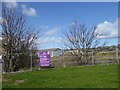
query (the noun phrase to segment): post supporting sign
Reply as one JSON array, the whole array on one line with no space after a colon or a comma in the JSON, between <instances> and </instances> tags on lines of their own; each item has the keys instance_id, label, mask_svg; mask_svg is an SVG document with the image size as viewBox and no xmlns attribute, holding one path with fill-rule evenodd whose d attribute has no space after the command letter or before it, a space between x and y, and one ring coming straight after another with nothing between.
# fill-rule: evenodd
<instances>
[{"instance_id":1,"label":"post supporting sign","mask_svg":"<svg viewBox=\"0 0 120 90\"><path fill-rule=\"evenodd\" d=\"M39 52L39 58L40 56L39 65L43 67L46 66L50 66L50 54L49 54L46 52Z\"/></svg>"}]
</instances>

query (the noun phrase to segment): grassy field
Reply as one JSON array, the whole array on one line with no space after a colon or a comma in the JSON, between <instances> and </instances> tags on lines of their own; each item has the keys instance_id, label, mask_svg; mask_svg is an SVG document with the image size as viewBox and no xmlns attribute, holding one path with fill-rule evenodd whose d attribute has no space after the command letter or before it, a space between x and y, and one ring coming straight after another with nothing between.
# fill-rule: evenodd
<instances>
[{"instance_id":1,"label":"grassy field","mask_svg":"<svg viewBox=\"0 0 120 90\"><path fill-rule=\"evenodd\" d=\"M118 65L116 64L111 64L113 65L108 65L90 66L84 66L74 67L64 68L48 69L39 71L27 72L16 73L8 74L4 74L3 77L3 88L117 88L118 86Z\"/></svg>"},{"instance_id":2,"label":"grassy field","mask_svg":"<svg viewBox=\"0 0 120 90\"><path fill-rule=\"evenodd\" d=\"M109 52L101 52L97 53L94 57L95 60L115 60L116 58L116 52L115 51L111 51Z\"/></svg>"}]
</instances>

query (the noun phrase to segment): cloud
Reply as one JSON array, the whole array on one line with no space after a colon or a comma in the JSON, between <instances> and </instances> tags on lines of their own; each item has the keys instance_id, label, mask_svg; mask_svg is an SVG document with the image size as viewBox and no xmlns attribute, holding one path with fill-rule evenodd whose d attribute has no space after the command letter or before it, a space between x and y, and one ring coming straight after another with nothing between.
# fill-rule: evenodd
<instances>
[{"instance_id":1,"label":"cloud","mask_svg":"<svg viewBox=\"0 0 120 90\"><path fill-rule=\"evenodd\" d=\"M118 37L118 20L118 19L114 21L116 22L110 23L112 22L105 21L102 23L98 24L98 25L95 32L96 32L97 35L98 33L97 38L114 38Z\"/></svg>"},{"instance_id":2,"label":"cloud","mask_svg":"<svg viewBox=\"0 0 120 90\"><path fill-rule=\"evenodd\" d=\"M55 36L51 37L40 38L37 40L36 41L37 44L43 44L56 43L61 43L62 42L62 38L60 37L53 37Z\"/></svg>"},{"instance_id":3,"label":"cloud","mask_svg":"<svg viewBox=\"0 0 120 90\"><path fill-rule=\"evenodd\" d=\"M51 45L54 45L52 46L60 44L62 41L63 40L62 37L60 37L59 33L60 35L60 29L62 28L58 27L54 27L44 26L40 26L43 32L42 31L43 35L42 33L43 36L36 40L35 42L39 48L39 45L43 47L47 45L49 46L49 49Z\"/></svg>"},{"instance_id":4,"label":"cloud","mask_svg":"<svg viewBox=\"0 0 120 90\"><path fill-rule=\"evenodd\" d=\"M48 36L53 35L54 35L58 33L60 29L59 27L55 27L52 29L48 30L45 34L46 35L50 35Z\"/></svg>"},{"instance_id":5,"label":"cloud","mask_svg":"<svg viewBox=\"0 0 120 90\"><path fill-rule=\"evenodd\" d=\"M12 8L12 7L15 8L19 5L17 4L16 0L5 0L2 2L6 2L7 7Z\"/></svg>"},{"instance_id":6,"label":"cloud","mask_svg":"<svg viewBox=\"0 0 120 90\"><path fill-rule=\"evenodd\" d=\"M48 29L49 29L49 26L46 26L42 25L38 27L43 30Z\"/></svg>"},{"instance_id":7,"label":"cloud","mask_svg":"<svg viewBox=\"0 0 120 90\"><path fill-rule=\"evenodd\" d=\"M8 22L4 19L3 18L3 17L0 17L0 24Z\"/></svg>"},{"instance_id":8,"label":"cloud","mask_svg":"<svg viewBox=\"0 0 120 90\"><path fill-rule=\"evenodd\" d=\"M3 18L1 16L0 18L0 24L4 23L3 22Z\"/></svg>"},{"instance_id":9,"label":"cloud","mask_svg":"<svg viewBox=\"0 0 120 90\"><path fill-rule=\"evenodd\" d=\"M22 13L29 16L37 16L37 13L35 9L33 8L27 8L27 6L23 4L21 6L23 10Z\"/></svg>"},{"instance_id":10,"label":"cloud","mask_svg":"<svg viewBox=\"0 0 120 90\"><path fill-rule=\"evenodd\" d=\"M0 37L0 40L2 40L2 37Z\"/></svg>"}]
</instances>

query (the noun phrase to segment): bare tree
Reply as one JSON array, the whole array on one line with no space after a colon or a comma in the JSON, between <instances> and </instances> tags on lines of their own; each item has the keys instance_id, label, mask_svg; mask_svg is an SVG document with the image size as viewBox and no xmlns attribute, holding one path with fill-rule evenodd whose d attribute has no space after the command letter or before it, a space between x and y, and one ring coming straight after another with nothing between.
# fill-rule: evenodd
<instances>
[{"instance_id":1,"label":"bare tree","mask_svg":"<svg viewBox=\"0 0 120 90\"><path fill-rule=\"evenodd\" d=\"M93 62L94 63L92 55L96 54L98 51L96 47L100 46L105 45L105 42L101 43L98 41L101 39L97 38L98 33L97 35L96 31L96 27L88 28L87 27L84 23L81 24L76 21L74 21L74 22L71 26L68 32L66 33L64 33L64 39L65 37L64 44L66 51L67 49L66 55L70 56L69 57L74 59L75 61L76 59L79 65L88 64Z\"/></svg>"},{"instance_id":2,"label":"bare tree","mask_svg":"<svg viewBox=\"0 0 120 90\"><path fill-rule=\"evenodd\" d=\"M31 27L32 26L28 27L26 23L26 18L21 12L17 12L16 8L11 7L7 7L6 3L3 3L2 6L2 14L3 22L1 23L2 29L2 47L4 50L4 54L3 52L5 59L4 57L5 70L8 71L12 71L17 67L19 66L20 69L19 63L24 63L22 62L21 62L22 60L20 62L20 58L16 57L19 55L24 53L28 53L29 55L29 53L35 46L35 41L37 38L38 33L36 32L35 28ZM24 60L24 55L23 58ZM23 62L25 63L27 62Z\"/></svg>"}]
</instances>

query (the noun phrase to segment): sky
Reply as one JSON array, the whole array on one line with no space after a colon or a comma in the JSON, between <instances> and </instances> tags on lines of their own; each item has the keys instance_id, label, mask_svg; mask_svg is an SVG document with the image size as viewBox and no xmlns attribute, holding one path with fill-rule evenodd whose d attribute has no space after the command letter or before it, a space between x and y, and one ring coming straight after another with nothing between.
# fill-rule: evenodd
<instances>
[{"instance_id":1,"label":"sky","mask_svg":"<svg viewBox=\"0 0 120 90\"><path fill-rule=\"evenodd\" d=\"M27 19L27 23L36 27L40 30L40 34L37 41L38 45L38 49L58 48L62 48L62 44L61 43L64 38L62 38L63 33L69 30L70 27L74 20L78 20L77 21L82 23L82 22L86 23L88 27L97 26L97 27L96 31L100 34L99 38L101 38L101 41L107 40L109 46L110 45L116 45L118 42L118 38L117 40L118 34L118 3L116 2L93 2L74 2L76 3L70 2L18 2L20 3L16 2L14 3L14 7L21 11L26 17Z\"/></svg>"}]
</instances>

